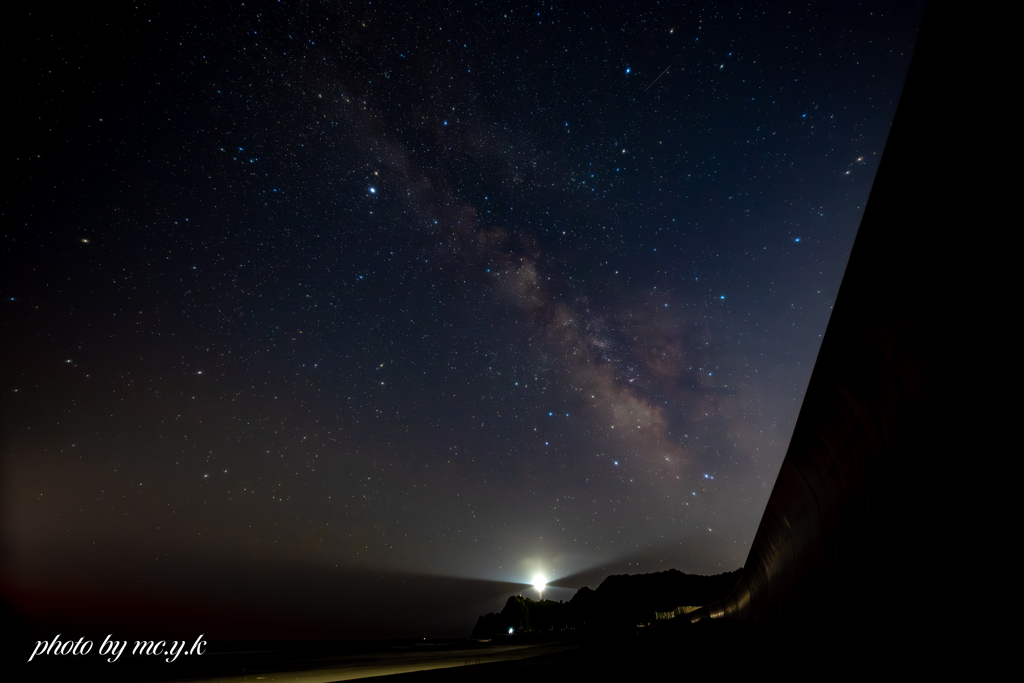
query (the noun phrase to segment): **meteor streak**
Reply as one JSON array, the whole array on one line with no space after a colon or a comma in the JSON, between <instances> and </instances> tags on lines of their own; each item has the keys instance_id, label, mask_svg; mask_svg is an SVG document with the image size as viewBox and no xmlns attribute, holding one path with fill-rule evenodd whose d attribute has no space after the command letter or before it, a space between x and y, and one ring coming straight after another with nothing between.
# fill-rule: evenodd
<instances>
[{"instance_id":1,"label":"meteor streak","mask_svg":"<svg viewBox=\"0 0 1024 683\"><path fill-rule=\"evenodd\" d=\"M644 92L645 92L651 88L657 81L658 80L666 73L671 66L670 64L660 75L653 81L652 82L647 88L646 87Z\"/></svg>"}]
</instances>

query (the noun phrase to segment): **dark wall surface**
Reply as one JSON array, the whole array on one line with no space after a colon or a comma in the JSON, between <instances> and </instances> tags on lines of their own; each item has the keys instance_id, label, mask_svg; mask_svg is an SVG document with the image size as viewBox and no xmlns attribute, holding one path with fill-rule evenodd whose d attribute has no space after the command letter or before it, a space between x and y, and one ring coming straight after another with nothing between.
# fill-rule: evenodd
<instances>
[{"instance_id":1,"label":"dark wall surface","mask_svg":"<svg viewBox=\"0 0 1024 683\"><path fill-rule=\"evenodd\" d=\"M962 563L964 548L962 513L956 511L955 471L962 472L964 487L970 487L970 459L981 447L983 427L973 421L977 396L964 383L962 370L983 310L969 297L979 265L972 259L974 234L994 227L980 222L985 211L972 192L979 155L979 130L963 116L967 101L980 89L965 28L943 4L930 5L885 151L788 451L737 586L728 598L694 615L694 619L730 618L772 625L790 652L866 667L886 660L914 666L921 656L941 661L943 633L953 614L947 601L963 585L951 576Z\"/></svg>"}]
</instances>

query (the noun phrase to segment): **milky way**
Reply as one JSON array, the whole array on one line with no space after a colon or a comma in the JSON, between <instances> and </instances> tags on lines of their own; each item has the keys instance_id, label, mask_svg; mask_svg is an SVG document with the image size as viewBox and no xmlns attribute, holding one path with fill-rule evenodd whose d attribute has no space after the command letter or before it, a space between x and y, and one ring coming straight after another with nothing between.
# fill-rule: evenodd
<instances>
[{"instance_id":1,"label":"milky way","mask_svg":"<svg viewBox=\"0 0 1024 683\"><path fill-rule=\"evenodd\" d=\"M555 580L597 567L715 573L742 565L787 445L882 150L912 50L923 7L724 7L496 5L462 8L377 4L249 3L170 11L141 9L117 26L126 47L116 59L82 41L83 76L58 60L51 67L74 88L25 87L50 114L26 125L7 260L5 334L13 347L4 363L4 535L11 577L60 577L72 563L80 581L181 582L206 565L370 569L526 583L539 570Z\"/></svg>"}]
</instances>

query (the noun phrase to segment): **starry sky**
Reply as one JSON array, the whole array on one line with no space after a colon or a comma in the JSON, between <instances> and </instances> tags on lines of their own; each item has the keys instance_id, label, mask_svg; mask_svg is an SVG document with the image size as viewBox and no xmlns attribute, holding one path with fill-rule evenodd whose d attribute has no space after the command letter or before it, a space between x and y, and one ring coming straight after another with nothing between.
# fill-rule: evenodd
<instances>
[{"instance_id":1,"label":"starry sky","mask_svg":"<svg viewBox=\"0 0 1024 683\"><path fill-rule=\"evenodd\" d=\"M170 601L222 601L254 610L274 596L296 614L330 598L344 574L349 592L414 580L444 584L453 604L468 585L493 587L497 602L475 590L469 612L497 611L510 590L542 571L557 599L610 573L669 569L709 575L742 567L787 446L892 120L925 3L834 3L266 2L122 4L72 15L37 8L19 10L19 41L10 49L17 127L6 149L11 177L3 209L2 531L4 594L146 594ZM399 616L379 633L405 633Z\"/></svg>"}]
</instances>

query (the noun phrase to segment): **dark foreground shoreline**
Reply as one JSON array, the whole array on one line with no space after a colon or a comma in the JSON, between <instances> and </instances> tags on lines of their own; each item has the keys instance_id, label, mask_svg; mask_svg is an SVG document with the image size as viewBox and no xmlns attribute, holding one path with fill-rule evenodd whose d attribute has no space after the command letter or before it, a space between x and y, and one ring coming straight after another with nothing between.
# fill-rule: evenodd
<instances>
[{"instance_id":1,"label":"dark foreground shoreline","mask_svg":"<svg viewBox=\"0 0 1024 683\"><path fill-rule=\"evenodd\" d=\"M817 638L815 648L807 649L776 630L753 623L718 621L693 625L679 621L618 634L573 634L527 635L494 639L487 644L471 640L373 641L311 641L211 643L208 655L170 662L135 657L108 664L98 657L42 659L6 668L18 680L48 681L99 680L115 683L169 683L173 681L203 681L287 683L294 680L321 683L396 675L411 682L448 680L539 683L591 677L595 680L630 680L663 676L686 677L707 675L733 680L772 670L793 680L851 680L861 677L885 660L888 671L896 670L888 646L866 639L851 650L848 639Z\"/></svg>"}]
</instances>

